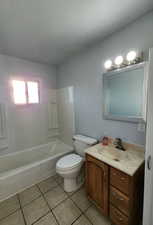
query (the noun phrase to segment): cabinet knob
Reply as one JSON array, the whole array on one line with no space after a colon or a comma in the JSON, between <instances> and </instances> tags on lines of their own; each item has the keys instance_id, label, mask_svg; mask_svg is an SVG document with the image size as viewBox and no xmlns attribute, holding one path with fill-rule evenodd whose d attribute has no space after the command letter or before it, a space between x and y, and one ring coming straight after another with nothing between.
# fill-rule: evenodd
<instances>
[{"instance_id":1,"label":"cabinet knob","mask_svg":"<svg viewBox=\"0 0 153 225\"><path fill-rule=\"evenodd\" d=\"M116 210L115 213L117 216L119 220L119 221L123 221L123 219Z\"/></svg>"},{"instance_id":2,"label":"cabinet knob","mask_svg":"<svg viewBox=\"0 0 153 225\"><path fill-rule=\"evenodd\" d=\"M122 221L123 221L123 218L119 217L119 220Z\"/></svg>"},{"instance_id":3,"label":"cabinet knob","mask_svg":"<svg viewBox=\"0 0 153 225\"><path fill-rule=\"evenodd\" d=\"M117 199L121 201L125 200L124 199L119 197L115 192L112 192L113 196Z\"/></svg>"}]
</instances>

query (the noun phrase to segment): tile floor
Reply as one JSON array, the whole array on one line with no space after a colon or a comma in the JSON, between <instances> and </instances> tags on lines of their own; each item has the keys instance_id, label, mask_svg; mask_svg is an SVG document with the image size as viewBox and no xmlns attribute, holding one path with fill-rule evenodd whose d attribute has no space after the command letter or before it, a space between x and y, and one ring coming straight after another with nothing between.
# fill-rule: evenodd
<instances>
[{"instance_id":1,"label":"tile floor","mask_svg":"<svg viewBox=\"0 0 153 225\"><path fill-rule=\"evenodd\" d=\"M64 192L63 186L63 182L62 178L56 175L55 177L51 177L44 181L27 189L21 193L1 203L0 204L0 225L62 225L110 225L110 222L100 214L98 210L91 204L86 197L84 187L80 188L77 192L70 193L68 194Z\"/></svg>"}]
</instances>

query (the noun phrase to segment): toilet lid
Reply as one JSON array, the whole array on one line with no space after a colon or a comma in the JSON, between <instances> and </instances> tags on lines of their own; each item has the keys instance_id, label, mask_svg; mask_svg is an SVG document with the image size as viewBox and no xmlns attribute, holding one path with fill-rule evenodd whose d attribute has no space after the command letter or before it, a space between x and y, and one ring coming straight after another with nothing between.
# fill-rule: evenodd
<instances>
[{"instance_id":1,"label":"toilet lid","mask_svg":"<svg viewBox=\"0 0 153 225\"><path fill-rule=\"evenodd\" d=\"M68 155L63 157L58 161L56 166L59 168L64 169L66 169L74 167L79 164L82 160L82 157L78 156L80 155L74 154L70 154Z\"/></svg>"}]
</instances>

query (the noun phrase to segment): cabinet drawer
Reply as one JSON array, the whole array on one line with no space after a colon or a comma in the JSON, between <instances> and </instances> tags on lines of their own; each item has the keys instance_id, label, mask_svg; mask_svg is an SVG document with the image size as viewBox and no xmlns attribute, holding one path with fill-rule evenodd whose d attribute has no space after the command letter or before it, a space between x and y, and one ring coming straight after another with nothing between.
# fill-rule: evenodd
<instances>
[{"instance_id":1,"label":"cabinet drawer","mask_svg":"<svg viewBox=\"0 0 153 225\"><path fill-rule=\"evenodd\" d=\"M129 214L129 198L115 188L111 186L110 187L110 202L117 208L121 211L128 216Z\"/></svg>"},{"instance_id":2,"label":"cabinet drawer","mask_svg":"<svg viewBox=\"0 0 153 225\"><path fill-rule=\"evenodd\" d=\"M128 225L128 221L129 223L128 218L128 217L123 214L113 206L111 204L110 206L110 218L113 224L116 225Z\"/></svg>"},{"instance_id":3,"label":"cabinet drawer","mask_svg":"<svg viewBox=\"0 0 153 225\"><path fill-rule=\"evenodd\" d=\"M129 194L130 178L128 175L116 169L111 167L110 172L110 181L111 185L112 185L127 195Z\"/></svg>"}]
</instances>

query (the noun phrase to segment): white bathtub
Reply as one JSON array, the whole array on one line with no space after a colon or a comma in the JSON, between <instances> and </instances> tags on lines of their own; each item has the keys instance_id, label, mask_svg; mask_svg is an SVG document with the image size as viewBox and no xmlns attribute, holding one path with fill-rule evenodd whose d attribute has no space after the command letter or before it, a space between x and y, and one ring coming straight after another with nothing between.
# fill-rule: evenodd
<instances>
[{"instance_id":1,"label":"white bathtub","mask_svg":"<svg viewBox=\"0 0 153 225\"><path fill-rule=\"evenodd\" d=\"M56 167L55 166L57 161L60 157L73 151L73 148L69 146L58 140L52 142L25 150L18 152L13 153L0 156L0 202L18 193L32 185L37 183L44 179L54 175Z\"/></svg>"}]
</instances>

